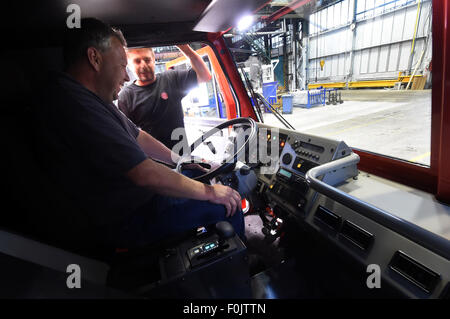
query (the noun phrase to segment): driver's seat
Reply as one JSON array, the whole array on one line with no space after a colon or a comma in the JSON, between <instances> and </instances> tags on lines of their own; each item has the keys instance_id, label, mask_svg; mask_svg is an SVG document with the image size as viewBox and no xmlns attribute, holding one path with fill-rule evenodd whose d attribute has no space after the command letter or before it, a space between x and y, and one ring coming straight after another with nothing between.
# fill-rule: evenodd
<instances>
[{"instance_id":1,"label":"driver's seat","mask_svg":"<svg viewBox=\"0 0 450 319\"><path fill-rule=\"evenodd\" d=\"M92 238L86 237L85 227L89 227L89 221L82 218L70 221L66 216L83 216L81 211L43 172L35 156L32 140L33 134L33 125L32 110L35 93L40 90L39 85L44 83L49 70L58 70L61 66L58 62L61 54L56 48L33 52L2 52L2 60L8 61L6 76L2 78L2 89L7 93L2 96L0 135L3 154L0 159L3 169L3 186L2 190L5 207L0 215L0 253L66 273L66 265L78 262L83 265L92 264L94 268L86 266L85 268L97 269L91 279L99 283L106 283L108 271L116 255L114 247L103 246ZM28 59L30 54L41 60L40 64L27 65L27 72L21 68L24 60ZM51 227L57 223L62 227Z\"/></svg>"}]
</instances>

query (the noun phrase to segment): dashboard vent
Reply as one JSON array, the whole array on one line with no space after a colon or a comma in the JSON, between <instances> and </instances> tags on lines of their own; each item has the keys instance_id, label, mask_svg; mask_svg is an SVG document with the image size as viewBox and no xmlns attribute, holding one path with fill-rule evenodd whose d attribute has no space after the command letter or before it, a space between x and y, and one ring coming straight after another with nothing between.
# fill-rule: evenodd
<instances>
[{"instance_id":1,"label":"dashboard vent","mask_svg":"<svg viewBox=\"0 0 450 319\"><path fill-rule=\"evenodd\" d=\"M434 289L439 280L440 276L407 255L400 251L397 251L392 259L390 264L390 268L404 277L428 293L431 293Z\"/></svg>"},{"instance_id":2,"label":"dashboard vent","mask_svg":"<svg viewBox=\"0 0 450 319\"><path fill-rule=\"evenodd\" d=\"M328 226L337 231L339 228L341 221L341 217L321 206L318 206L317 211L316 209L315 217L324 223Z\"/></svg>"},{"instance_id":3,"label":"dashboard vent","mask_svg":"<svg viewBox=\"0 0 450 319\"><path fill-rule=\"evenodd\" d=\"M345 221L342 228L341 233L344 237L363 250L367 250L371 245L373 241L374 236L370 233L358 226L349 221Z\"/></svg>"}]
</instances>

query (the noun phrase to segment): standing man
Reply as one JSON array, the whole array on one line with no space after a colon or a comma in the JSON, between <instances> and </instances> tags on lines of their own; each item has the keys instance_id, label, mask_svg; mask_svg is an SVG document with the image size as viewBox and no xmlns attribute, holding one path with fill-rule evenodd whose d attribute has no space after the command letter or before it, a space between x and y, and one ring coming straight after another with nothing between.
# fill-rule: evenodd
<instances>
[{"instance_id":1,"label":"standing man","mask_svg":"<svg viewBox=\"0 0 450 319\"><path fill-rule=\"evenodd\" d=\"M186 44L177 46L190 61L193 69L185 70L172 70L161 73L155 75L155 55L152 48L129 49L127 52L128 64L137 77L136 81L123 89L119 95L118 106L121 111L138 126L171 149L179 140L172 140L173 129L184 128L184 119L181 101L190 89L203 82L211 81L211 75L202 58ZM184 131L184 140L187 146L186 136Z\"/></svg>"}]
</instances>

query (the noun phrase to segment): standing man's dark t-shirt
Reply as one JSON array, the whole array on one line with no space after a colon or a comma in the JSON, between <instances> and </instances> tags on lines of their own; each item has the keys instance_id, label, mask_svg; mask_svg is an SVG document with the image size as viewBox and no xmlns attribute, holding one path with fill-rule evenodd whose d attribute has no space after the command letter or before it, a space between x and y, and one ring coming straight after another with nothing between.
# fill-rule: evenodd
<instances>
[{"instance_id":1,"label":"standing man's dark t-shirt","mask_svg":"<svg viewBox=\"0 0 450 319\"><path fill-rule=\"evenodd\" d=\"M133 83L122 90L119 95L118 107L126 116L138 126L168 147L171 150L175 144L179 143L179 140L171 140L173 130L177 128L184 128L184 117L181 103L181 99L187 94L189 90L197 85L197 78L195 70L191 69L186 71L167 71L156 75L156 82L145 86L139 86Z\"/></svg>"},{"instance_id":2,"label":"standing man's dark t-shirt","mask_svg":"<svg viewBox=\"0 0 450 319\"><path fill-rule=\"evenodd\" d=\"M111 103L107 103L69 76L63 73L58 76L43 94L40 106L35 113L37 155L43 167L56 185L80 211L74 216L64 216L70 213L63 211L59 212L65 221L76 221L87 220L90 226L80 232L79 238L97 238L104 243L114 245L122 228L133 215L136 210L151 200L154 194L149 190L134 184L125 174L148 157L137 143L138 128ZM60 223L56 220L50 222Z\"/></svg>"}]
</instances>

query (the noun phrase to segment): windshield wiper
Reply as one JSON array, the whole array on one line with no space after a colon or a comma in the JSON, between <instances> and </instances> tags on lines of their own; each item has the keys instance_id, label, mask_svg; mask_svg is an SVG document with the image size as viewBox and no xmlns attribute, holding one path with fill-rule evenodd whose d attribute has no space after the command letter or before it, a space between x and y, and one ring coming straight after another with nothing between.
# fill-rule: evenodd
<instances>
[{"instance_id":1,"label":"windshield wiper","mask_svg":"<svg viewBox=\"0 0 450 319\"><path fill-rule=\"evenodd\" d=\"M274 115L286 128L294 130L296 129L279 113L261 94L257 93L258 98L269 108Z\"/></svg>"},{"instance_id":2,"label":"windshield wiper","mask_svg":"<svg viewBox=\"0 0 450 319\"><path fill-rule=\"evenodd\" d=\"M239 64L239 66L243 75L245 80L245 84L247 88L247 89L250 93L251 97L253 100L252 107L257 117L259 122L264 123L263 116L259 106L257 103L257 98L256 94L253 89L253 87L245 72L242 64Z\"/></svg>"},{"instance_id":3,"label":"windshield wiper","mask_svg":"<svg viewBox=\"0 0 450 319\"><path fill-rule=\"evenodd\" d=\"M254 111L258 118L261 123L264 123L262 114L261 110L259 106L258 99L270 109L274 115L286 128L294 130L296 129L276 110L260 93L255 93L253 87L244 70L242 62L238 64L244 77L246 86L254 102L252 105Z\"/></svg>"}]
</instances>

